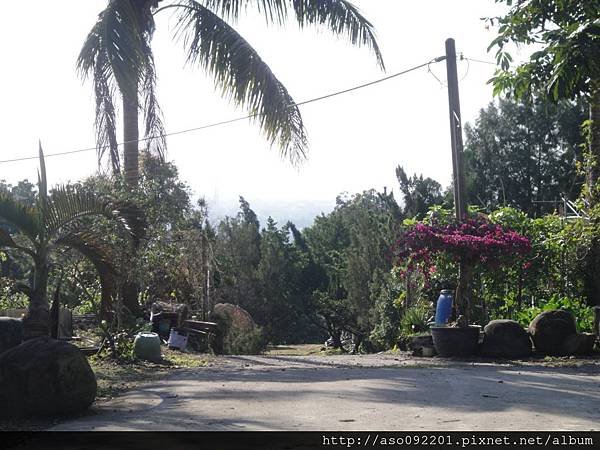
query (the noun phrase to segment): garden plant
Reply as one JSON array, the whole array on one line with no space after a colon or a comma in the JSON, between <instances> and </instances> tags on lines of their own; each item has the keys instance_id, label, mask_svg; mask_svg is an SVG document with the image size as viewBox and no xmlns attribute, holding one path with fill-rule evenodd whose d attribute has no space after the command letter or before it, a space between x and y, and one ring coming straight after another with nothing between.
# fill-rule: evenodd
<instances>
[{"instance_id":1,"label":"garden plant","mask_svg":"<svg viewBox=\"0 0 600 450\"><path fill-rule=\"evenodd\" d=\"M433 224L417 223L405 230L395 246L395 254L398 262L406 264L407 269L417 268L425 274L431 274L435 269L435 256L443 254L449 257L455 264L458 271L455 299L460 313L465 317L460 326L467 326L470 322L471 310L470 285L478 266L487 267L496 267L509 260L528 254L532 248L528 238L514 231L506 229L499 225L492 223L483 215L478 215L461 222L453 222L445 224Z\"/></svg>"}]
</instances>

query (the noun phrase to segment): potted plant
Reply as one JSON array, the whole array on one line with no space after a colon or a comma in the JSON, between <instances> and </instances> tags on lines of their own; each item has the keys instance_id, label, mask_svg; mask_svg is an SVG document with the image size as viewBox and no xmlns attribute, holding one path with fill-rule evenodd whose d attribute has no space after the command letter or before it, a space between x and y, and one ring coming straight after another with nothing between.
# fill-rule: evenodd
<instances>
[{"instance_id":1,"label":"potted plant","mask_svg":"<svg viewBox=\"0 0 600 450\"><path fill-rule=\"evenodd\" d=\"M404 231L394 248L397 261L402 261L410 268L418 267L425 273L431 273L435 257L445 253L456 265L458 272L455 300L459 316L455 327L431 327L432 335L437 352L442 356L465 356L475 353L481 327L470 325L471 302L469 293L471 280L478 269L485 266L497 266L517 256L528 253L532 248L528 239L514 231L506 229L489 221L485 216L480 215L460 222L454 221L444 224L430 223L417 223Z\"/></svg>"}]
</instances>

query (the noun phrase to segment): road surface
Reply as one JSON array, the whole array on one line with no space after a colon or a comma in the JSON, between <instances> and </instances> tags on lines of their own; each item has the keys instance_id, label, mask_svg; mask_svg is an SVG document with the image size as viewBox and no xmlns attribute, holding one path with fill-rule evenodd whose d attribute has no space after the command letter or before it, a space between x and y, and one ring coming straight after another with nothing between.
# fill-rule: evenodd
<instances>
[{"instance_id":1,"label":"road surface","mask_svg":"<svg viewBox=\"0 0 600 450\"><path fill-rule=\"evenodd\" d=\"M176 373L165 379L145 385L106 402L95 405L86 416L57 425L53 430L189 430L208 431L241 430L445 430L577 430L581 431L600 430L600 365L592 360L578 367L548 367L541 363L515 365L480 362L453 362L437 358L418 359L388 355L335 356L245 356L214 358L212 366Z\"/></svg>"}]
</instances>

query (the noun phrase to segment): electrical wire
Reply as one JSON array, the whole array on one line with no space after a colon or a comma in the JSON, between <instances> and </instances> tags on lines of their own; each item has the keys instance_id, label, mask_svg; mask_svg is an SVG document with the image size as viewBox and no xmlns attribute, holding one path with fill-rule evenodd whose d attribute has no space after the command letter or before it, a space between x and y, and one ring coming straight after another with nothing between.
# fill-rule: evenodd
<instances>
[{"instance_id":1,"label":"electrical wire","mask_svg":"<svg viewBox=\"0 0 600 450\"><path fill-rule=\"evenodd\" d=\"M439 56L426 62L382 78L324 95L288 105L287 108L297 107L320 101L361 89L386 81L431 65L445 60L445 56ZM161 137L165 137L174 136L229 124L240 121L254 118L260 116L262 113L253 113L245 116L217 122L186 129L163 134L159 136L151 136L135 140L126 141L118 143L117 146L121 146L128 143L135 142L144 142ZM73 154L110 148L107 144L106 146L92 147L60 152L44 154L45 158ZM38 159L40 156L24 157L0 160L0 164L30 160Z\"/></svg>"},{"instance_id":2,"label":"electrical wire","mask_svg":"<svg viewBox=\"0 0 600 450\"><path fill-rule=\"evenodd\" d=\"M487 61L474 58L464 57L467 61L471 61L473 62L485 64L497 66L497 63L495 62Z\"/></svg>"}]
</instances>

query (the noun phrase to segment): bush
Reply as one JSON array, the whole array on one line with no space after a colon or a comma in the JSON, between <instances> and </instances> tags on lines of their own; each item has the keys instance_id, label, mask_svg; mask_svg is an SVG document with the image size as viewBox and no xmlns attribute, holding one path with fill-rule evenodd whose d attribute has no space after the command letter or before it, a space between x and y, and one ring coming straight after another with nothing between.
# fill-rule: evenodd
<instances>
[{"instance_id":1,"label":"bush","mask_svg":"<svg viewBox=\"0 0 600 450\"><path fill-rule=\"evenodd\" d=\"M262 353L265 349L267 344L262 328L256 327L251 331L235 329L230 329L229 333L225 336L223 344L223 350L225 354L238 355L253 355Z\"/></svg>"},{"instance_id":2,"label":"bush","mask_svg":"<svg viewBox=\"0 0 600 450\"><path fill-rule=\"evenodd\" d=\"M405 337L423 333L429 329L428 322L431 313L429 306L423 303L418 303L406 309L400 320L400 332L401 336Z\"/></svg>"},{"instance_id":3,"label":"bush","mask_svg":"<svg viewBox=\"0 0 600 450\"><path fill-rule=\"evenodd\" d=\"M11 309L20 309L27 308L29 303L29 299L24 293L18 292L15 287L16 285L15 281L5 277L0 277L0 310Z\"/></svg>"},{"instance_id":4,"label":"bush","mask_svg":"<svg viewBox=\"0 0 600 450\"><path fill-rule=\"evenodd\" d=\"M528 327L531 321L541 312L552 310L565 310L570 312L575 316L578 332L593 332L593 325L594 317L593 310L586 306L583 299L556 296L552 296L548 301L543 303L541 307L530 307L519 311L516 315L517 320L523 327Z\"/></svg>"},{"instance_id":5,"label":"bush","mask_svg":"<svg viewBox=\"0 0 600 450\"><path fill-rule=\"evenodd\" d=\"M103 335L105 340L105 344L103 349L98 356L101 358L109 357L124 362L130 362L135 359L133 354L134 342L135 337L139 332L151 332L151 324L143 319L138 319L135 324L128 328L122 329L115 331L111 331L105 320L100 324L100 330Z\"/></svg>"}]
</instances>

